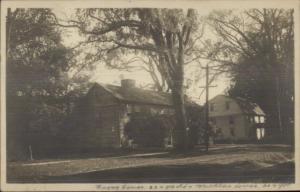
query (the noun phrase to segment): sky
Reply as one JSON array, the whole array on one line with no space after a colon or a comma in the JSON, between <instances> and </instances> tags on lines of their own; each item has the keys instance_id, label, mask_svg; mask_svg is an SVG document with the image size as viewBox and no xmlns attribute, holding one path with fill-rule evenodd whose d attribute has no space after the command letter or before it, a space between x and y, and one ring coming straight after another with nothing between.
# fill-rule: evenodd
<instances>
[{"instance_id":1,"label":"sky","mask_svg":"<svg viewBox=\"0 0 300 192\"><path fill-rule=\"evenodd\" d=\"M96 82L108 84L114 84L116 85L120 84L121 79L134 79L137 86L143 86L153 82L150 76L147 72L142 70L130 72L113 69L108 69L103 63L99 63L95 69L91 71L91 82ZM194 81L199 73L196 72L200 70L199 64L195 63L189 63L185 68L185 76L192 80L194 83L186 90L186 94L193 100L198 103L201 104L205 103L205 93L201 87L205 86L205 77L202 70L201 75L202 78L197 82ZM230 78L226 77L229 76L225 74L218 77L212 84L217 86L209 89L209 100L219 94L224 94L230 83ZM79 35L76 29L66 29L63 34L63 41L65 45L69 47L73 47L77 45L82 39ZM74 10L70 9L62 8L56 8L53 10L59 19L66 20L71 19L74 15ZM200 10L201 14L204 16L210 13L210 10ZM213 34L207 28L205 34L212 38L214 38ZM201 65L205 65L207 61L201 60Z\"/></svg>"}]
</instances>

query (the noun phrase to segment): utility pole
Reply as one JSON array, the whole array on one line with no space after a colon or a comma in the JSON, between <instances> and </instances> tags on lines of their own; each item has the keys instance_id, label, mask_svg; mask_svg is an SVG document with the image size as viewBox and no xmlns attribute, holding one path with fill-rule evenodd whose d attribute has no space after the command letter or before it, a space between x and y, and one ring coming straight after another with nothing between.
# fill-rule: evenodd
<instances>
[{"instance_id":1,"label":"utility pole","mask_svg":"<svg viewBox=\"0 0 300 192\"><path fill-rule=\"evenodd\" d=\"M202 67L206 70L206 85L199 88L205 88L206 93L206 97L205 114L205 138L206 152L208 152L209 144L209 130L210 132L209 127L209 107L208 103L209 97L209 88L214 87L216 87L216 85L211 85L213 86L208 85L212 82L209 82L209 67L207 63L206 67Z\"/></svg>"}]
</instances>

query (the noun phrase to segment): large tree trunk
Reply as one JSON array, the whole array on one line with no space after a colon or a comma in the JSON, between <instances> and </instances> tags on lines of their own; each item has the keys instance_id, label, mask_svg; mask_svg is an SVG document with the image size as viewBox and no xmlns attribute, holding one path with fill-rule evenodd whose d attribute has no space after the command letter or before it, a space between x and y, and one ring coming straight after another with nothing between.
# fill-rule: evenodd
<instances>
[{"instance_id":1,"label":"large tree trunk","mask_svg":"<svg viewBox=\"0 0 300 192\"><path fill-rule=\"evenodd\" d=\"M185 108L184 100L183 81L184 76L183 63L183 51L182 46L179 46L177 65L175 65L177 69L176 72L174 80L172 89L173 103L175 111L176 122L177 122L174 132L174 146L176 150L181 151L186 151L187 149L187 124ZM181 43L180 41L179 44Z\"/></svg>"},{"instance_id":2,"label":"large tree trunk","mask_svg":"<svg viewBox=\"0 0 300 192\"><path fill-rule=\"evenodd\" d=\"M174 89L172 91L173 100L175 112L176 121L177 123L173 133L174 141L174 148L180 151L185 151L187 147L187 135L186 130L187 126L186 115L184 104L184 96L182 90L182 85L179 81L179 83L175 83Z\"/></svg>"},{"instance_id":3,"label":"large tree trunk","mask_svg":"<svg viewBox=\"0 0 300 192\"><path fill-rule=\"evenodd\" d=\"M153 29L152 32L153 39L158 49L163 51L160 54L159 61L161 68L158 67L159 72L163 71L166 74L162 74L162 76L166 75L166 80L169 88L171 88L173 104L175 111L176 125L173 132L174 143L173 144L176 150L182 152L186 151L188 146L187 137L187 124L185 108L184 99L183 83L184 79L184 42L183 38L186 29L181 32L174 33L169 31L167 31L164 37L161 29L157 31ZM175 41L177 38L178 44L178 50L177 47ZM188 37L186 37L187 42Z\"/></svg>"}]
</instances>

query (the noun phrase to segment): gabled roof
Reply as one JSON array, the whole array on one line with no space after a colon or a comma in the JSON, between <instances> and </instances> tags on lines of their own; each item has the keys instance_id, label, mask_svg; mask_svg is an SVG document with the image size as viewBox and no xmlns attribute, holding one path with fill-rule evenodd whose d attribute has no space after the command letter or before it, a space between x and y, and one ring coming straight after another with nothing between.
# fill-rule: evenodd
<instances>
[{"instance_id":1,"label":"gabled roof","mask_svg":"<svg viewBox=\"0 0 300 192\"><path fill-rule=\"evenodd\" d=\"M258 106L258 104L248 101L246 99L239 97L235 97L237 98L233 98L238 104L243 112L246 114L252 114L265 116L265 114L262 109Z\"/></svg>"},{"instance_id":2,"label":"gabled roof","mask_svg":"<svg viewBox=\"0 0 300 192\"><path fill-rule=\"evenodd\" d=\"M107 84L94 83L97 85L102 87L116 98L121 101L126 102L138 103L159 105L172 106L172 96L170 93L162 92L147 90L139 88L133 88L125 89L120 86L119 86ZM188 106L199 106L194 102L192 101L187 98L186 101Z\"/></svg>"},{"instance_id":3,"label":"gabled roof","mask_svg":"<svg viewBox=\"0 0 300 192\"><path fill-rule=\"evenodd\" d=\"M255 115L260 115L265 116L265 114L258 104L249 101L249 100L239 97L232 97L225 95L217 95L208 102L210 102L217 98L218 97L226 97L236 102L239 106L241 110L244 114Z\"/></svg>"}]
</instances>

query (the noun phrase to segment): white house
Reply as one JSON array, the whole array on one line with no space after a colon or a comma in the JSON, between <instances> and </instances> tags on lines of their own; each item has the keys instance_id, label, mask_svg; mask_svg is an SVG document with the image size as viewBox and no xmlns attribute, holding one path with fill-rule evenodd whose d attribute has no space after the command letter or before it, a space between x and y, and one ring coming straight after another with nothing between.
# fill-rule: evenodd
<instances>
[{"instance_id":1,"label":"white house","mask_svg":"<svg viewBox=\"0 0 300 192\"><path fill-rule=\"evenodd\" d=\"M218 95L209 101L209 111L210 123L214 130L216 134L215 140L229 140L233 141L250 140L260 140L264 138L266 131L264 126L265 120L265 114L262 110L257 104L253 103L241 98L233 98L228 96L222 95Z\"/></svg>"}]
</instances>

